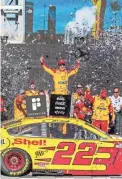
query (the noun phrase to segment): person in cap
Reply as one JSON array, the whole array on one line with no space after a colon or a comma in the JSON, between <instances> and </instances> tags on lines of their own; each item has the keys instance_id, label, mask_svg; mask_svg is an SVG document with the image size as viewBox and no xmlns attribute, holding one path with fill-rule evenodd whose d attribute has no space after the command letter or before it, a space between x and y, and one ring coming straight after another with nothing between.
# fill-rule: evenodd
<instances>
[{"instance_id":1,"label":"person in cap","mask_svg":"<svg viewBox=\"0 0 122 179\"><path fill-rule=\"evenodd\" d=\"M14 119L17 120L21 119L25 117L26 117L27 114L26 109L26 102L25 97L26 99L25 91L22 89L21 88L19 94L15 97L14 102Z\"/></svg>"},{"instance_id":2,"label":"person in cap","mask_svg":"<svg viewBox=\"0 0 122 179\"><path fill-rule=\"evenodd\" d=\"M59 59L58 61L58 65L57 63L58 67L55 69L49 68L46 64L43 56L41 56L40 61L42 66L44 70L50 74L53 78L54 84L54 92L51 93L54 94L58 94L67 95L68 93L68 81L70 76L71 78L71 76L76 74L77 73L80 66L80 62L78 59L77 62L76 66L74 66L74 68L70 70L67 70L66 67L66 63L64 59Z\"/></svg>"},{"instance_id":3,"label":"person in cap","mask_svg":"<svg viewBox=\"0 0 122 179\"><path fill-rule=\"evenodd\" d=\"M36 87L34 81L32 80L29 87L29 90L26 90L25 95L30 96L35 96L39 94L39 93L36 89Z\"/></svg>"},{"instance_id":4,"label":"person in cap","mask_svg":"<svg viewBox=\"0 0 122 179\"><path fill-rule=\"evenodd\" d=\"M94 97L93 106L92 124L96 127L101 129L103 131L107 133L109 128L109 119L111 115L111 120L114 122L115 119L114 110L110 100L108 96L107 90L104 87L100 92L100 94Z\"/></svg>"},{"instance_id":5,"label":"person in cap","mask_svg":"<svg viewBox=\"0 0 122 179\"><path fill-rule=\"evenodd\" d=\"M79 100L82 92L84 90L83 85L82 86L79 82L76 86L76 92L73 93L73 101Z\"/></svg>"},{"instance_id":6,"label":"person in cap","mask_svg":"<svg viewBox=\"0 0 122 179\"><path fill-rule=\"evenodd\" d=\"M86 106L85 101L85 92L82 88L82 90L80 90L80 95L78 100L76 100L74 107L74 113L73 111L74 117L75 117L82 120L85 120L86 117L90 115L91 115L92 112L91 109Z\"/></svg>"}]
</instances>

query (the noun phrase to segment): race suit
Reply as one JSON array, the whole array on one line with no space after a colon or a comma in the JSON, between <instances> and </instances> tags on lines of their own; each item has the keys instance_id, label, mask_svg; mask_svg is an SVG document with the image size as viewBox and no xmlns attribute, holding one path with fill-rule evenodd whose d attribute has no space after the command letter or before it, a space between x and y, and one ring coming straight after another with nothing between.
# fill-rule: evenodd
<instances>
[{"instance_id":1,"label":"race suit","mask_svg":"<svg viewBox=\"0 0 122 179\"><path fill-rule=\"evenodd\" d=\"M21 119L25 117L27 113L26 110L26 104L24 103L25 97L25 95L20 95L16 96L16 97L14 101L14 119L17 120Z\"/></svg>"},{"instance_id":2,"label":"race suit","mask_svg":"<svg viewBox=\"0 0 122 179\"><path fill-rule=\"evenodd\" d=\"M39 95L39 92L35 90L27 90L25 93L26 96L34 96Z\"/></svg>"},{"instance_id":3,"label":"race suit","mask_svg":"<svg viewBox=\"0 0 122 179\"><path fill-rule=\"evenodd\" d=\"M112 120L114 120L114 112L111 102L109 98L103 99L99 96L95 96L94 98L93 107L93 117L92 115L93 124L94 126L99 128L105 132L108 132L109 120L109 114L113 115L112 116Z\"/></svg>"},{"instance_id":4,"label":"race suit","mask_svg":"<svg viewBox=\"0 0 122 179\"><path fill-rule=\"evenodd\" d=\"M54 87L55 91L51 93L54 94L58 94L67 95L68 93L68 81L69 77L77 73L78 71L78 69L80 65L80 63L77 63L75 67L71 70L67 70L61 71L58 69L52 69L48 67L44 61L42 62L44 63L41 63L42 66L45 71L47 72L51 75L52 75L54 83Z\"/></svg>"},{"instance_id":5,"label":"race suit","mask_svg":"<svg viewBox=\"0 0 122 179\"><path fill-rule=\"evenodd\" d=\"M74 112L72 113L76 114L77 118L82 119L80 120L84 120L86 116L90 113L92 113L92 110L89 108L85 106L85 101L79 100L77 100L74 107Z\"/></svg>"}]
</instances>

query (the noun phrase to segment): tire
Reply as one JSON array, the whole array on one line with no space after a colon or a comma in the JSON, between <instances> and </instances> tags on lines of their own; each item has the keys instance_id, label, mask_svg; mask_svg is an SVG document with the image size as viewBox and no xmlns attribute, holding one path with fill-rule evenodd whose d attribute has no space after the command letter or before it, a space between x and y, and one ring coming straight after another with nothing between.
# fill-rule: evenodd
<instances>
[{"instance_id":1,"label":"tire","mask_svg":"<svg viewBox=\"0 0 122 179\"><path fill-rule=\"evenodd\" d=\"M10 148L12 149L8 149L3 152L2 151L1 158L1 170L5 175L10 176L20 176L26 174L29 170L30 172L31 166L31 159L29 155L24 151L20 149L16 148Z\"/></svg>"}]
</instances>

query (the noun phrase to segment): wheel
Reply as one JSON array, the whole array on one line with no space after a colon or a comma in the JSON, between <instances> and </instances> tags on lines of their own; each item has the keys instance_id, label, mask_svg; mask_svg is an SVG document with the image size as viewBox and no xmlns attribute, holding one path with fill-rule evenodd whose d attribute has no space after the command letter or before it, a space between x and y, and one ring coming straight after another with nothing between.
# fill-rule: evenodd
<instances>
[{"instance_id":1,"label":"wheel","mask_svg":"<svg viewBox=\"0 0 122 179\"><path fill-rule=\"evenodd\" d=\"M31 168L31 159L29 155L24 151L20 149L16 148L10 148L12 149L8 149L3 152L2 151L1 158L1 170L5 175L10 176L20 176L24 174L26 174L26 172L28 172Z\"/></svg>"}]
</instances>

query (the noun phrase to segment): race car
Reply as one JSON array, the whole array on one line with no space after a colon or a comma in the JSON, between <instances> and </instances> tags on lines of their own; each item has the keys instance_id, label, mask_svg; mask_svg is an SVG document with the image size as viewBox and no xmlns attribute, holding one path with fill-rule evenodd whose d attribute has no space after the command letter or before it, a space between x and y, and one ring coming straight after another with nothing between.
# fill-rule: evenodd
<instances>
[{"instance_id":1,"label":"race car","mask_svg":"<svg viewBox=\"0 0 122 179\"><path fill-rule=\"evenodd\" d=\"M30 171L34 172L38 172L43 175L88 175L122 175L122 137L112 136L109 135L96 128L90 124L78 119L73 118L51 117L44 117L39 119L31 118L26 118L21 120L15 121L9 121L2 124L1 129L1 135L2 133L1 142L1 169L3 173L9 176L20 176L25 174Z\"/></svg>"}]
</instances>

